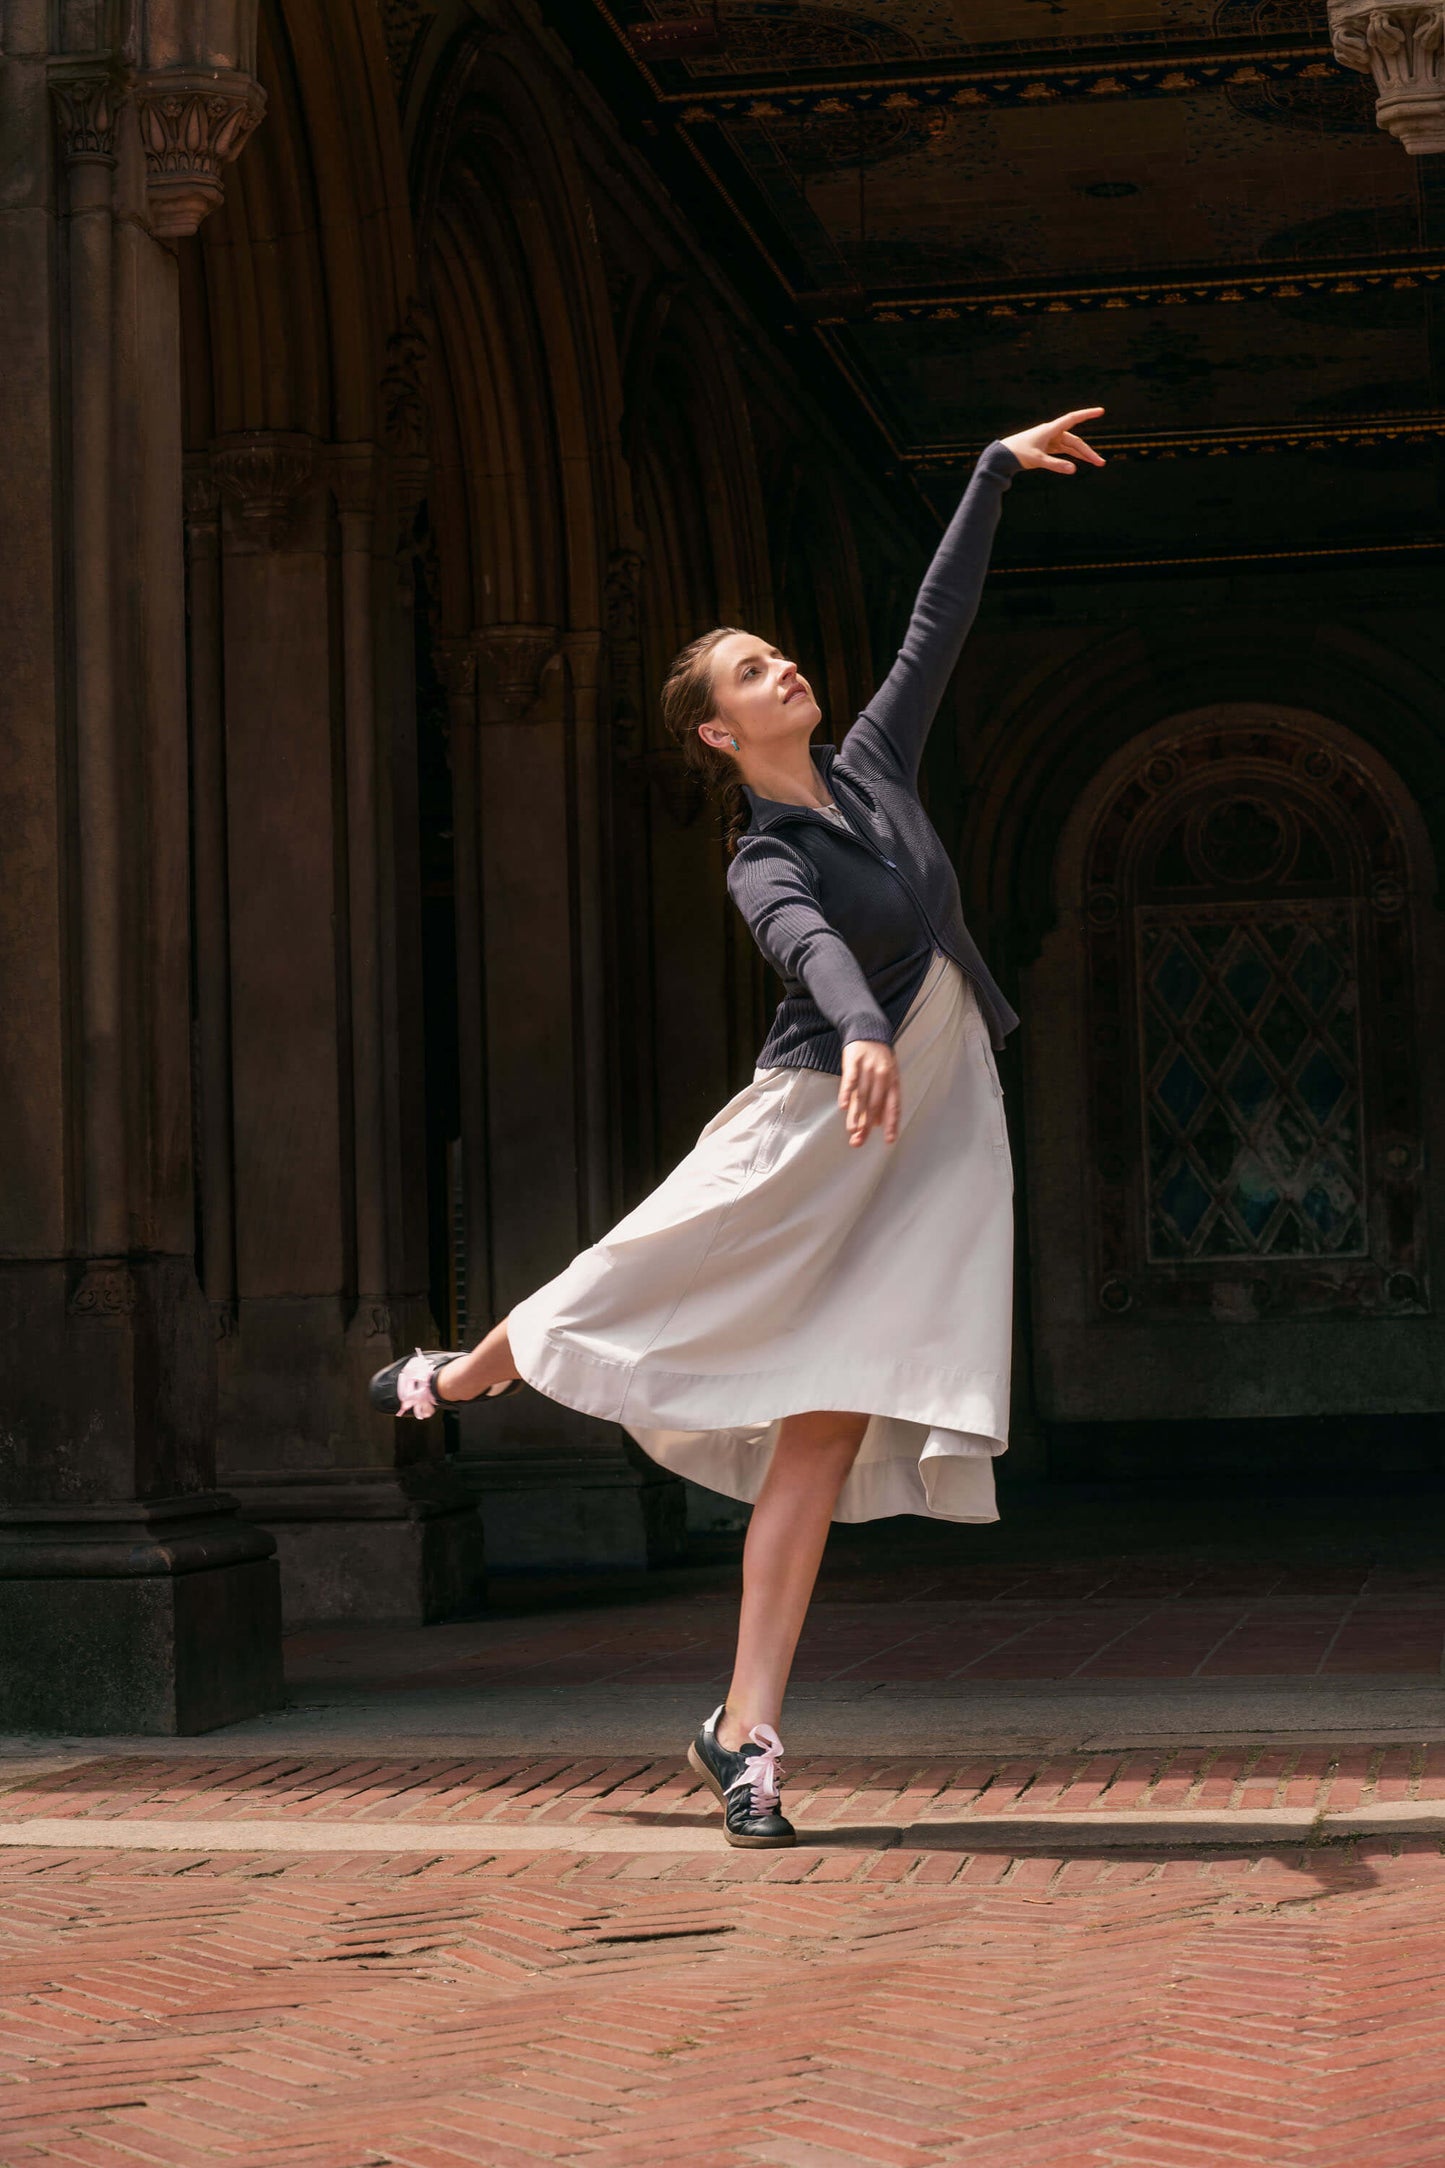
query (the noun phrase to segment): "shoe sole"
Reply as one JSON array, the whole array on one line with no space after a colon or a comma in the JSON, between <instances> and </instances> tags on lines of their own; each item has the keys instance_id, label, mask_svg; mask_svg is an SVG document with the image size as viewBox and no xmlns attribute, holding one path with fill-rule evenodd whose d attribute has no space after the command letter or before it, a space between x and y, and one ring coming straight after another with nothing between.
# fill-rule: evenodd
<instances>
[{"instance_id":1,"label":"shoe sole","mask_svg":"<svg viewBox=\"0 0 1445 2168\"><path fill-rule=\"evenodd\" d=\"M735 1834L728 1828L726 1817L726 1793L697 1752L696 1745L692 1742L687 1751L687 1761L692 1770L705 1784L722 1806L724 1814L723 1833L728 1844L737 1848L789 1848L797 1843L796 1832L786 1837L766 1837Z\"/></svg>"}]
</instances>

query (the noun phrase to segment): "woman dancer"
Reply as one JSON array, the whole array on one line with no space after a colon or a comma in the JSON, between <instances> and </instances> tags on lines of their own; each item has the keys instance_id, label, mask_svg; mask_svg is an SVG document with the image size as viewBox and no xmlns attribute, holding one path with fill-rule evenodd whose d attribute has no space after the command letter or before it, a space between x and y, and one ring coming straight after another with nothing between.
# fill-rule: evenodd
<instances>
[{"instance_id":1,"label":"woman dancer","mask_svg":"<svg viewBox=\"0 0 1445 2168\"><path fill-rule=\"evenodd\" d=\"M782 1700L832 1517L852 1522L907 1512L970 1523L996 1519L991 1460L1006 1448L1011 1334L1012 1178L994 1051L1017 1022L966 930L954 868L918 797L918 771L927 734L976 612L1004 491L1021 468L1065 474L1104 462L1074 431L1103 411L1090 407L993 443L983 454L922 586L896 663L839 747L811 744L821 711L796 663L749 632L718 627L681 651L661 692L665 723L726 808L732 854L728 888L784 990L753 1081L705 1129L696 1147L648 1199L464 1354L424 1350L379 1372L371 1388L378 1409L425 1419L441 1404L503 1394L523 1381L564 1404L622 1425L664 1466L754 1505L746 1542L737 1654L728 1693L689 1748L689 1762L722 1803L727 1841L749 1847L793 1844L779 1782Z\"/></svg>"}]
</instances>

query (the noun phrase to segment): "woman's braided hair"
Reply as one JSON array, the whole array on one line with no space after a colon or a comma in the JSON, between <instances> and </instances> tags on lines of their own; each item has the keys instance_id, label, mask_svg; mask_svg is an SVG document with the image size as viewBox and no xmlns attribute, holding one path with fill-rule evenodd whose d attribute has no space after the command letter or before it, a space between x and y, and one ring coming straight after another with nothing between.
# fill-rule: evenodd
<instances>
[{"instance_id":1,"label":"woman's braided hair","mask_svg":"<svg viewBox=\"0 0 1445 2168\"><path fill-rule=\"evenodd\" d=\"M678 744L689 770L700 778L710 797L719 805L723 816L725 849L731 858L748 817L748 806L734 760L725 752L706 743L699 734L699 726L716 715L711 660L717 645L737 629L718 626L690 642L675 656L661 689L660 706L664 726Z\"/></svg>"}]
</instances>

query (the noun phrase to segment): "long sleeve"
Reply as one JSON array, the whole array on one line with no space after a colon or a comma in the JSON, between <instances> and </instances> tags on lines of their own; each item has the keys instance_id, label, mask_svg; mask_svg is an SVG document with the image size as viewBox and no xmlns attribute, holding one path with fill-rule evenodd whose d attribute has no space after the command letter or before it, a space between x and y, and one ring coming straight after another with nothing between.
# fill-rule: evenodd
<instances>
[{"instance_id":1,"label":"long sleeve","mask_svg":"<svg viewBox=\"0 0 1445 2168\"><path fill-rule=\"evenodd\" d=\"M781 838L762 836L749 839L729 868L728 887L765 959L787 980L803 983L817 1008L837 1030L842 1046L861 1039L892 1044L893 1030L852 950L823 916L806 864Z\"/></svg>"},{"instance_id":2,"label":"long sleeve","mask_svg":"<svg viewBox=\"0 0 1445 2168\"><path fill-rule=\"evenodd\" d=\"M1020 465L1013 455L997 440L983 452L919 591L908 628L895 663L845 739L841 754L858 772L879 764L916 779L928 733L976 615L1004 495Z\"/></svg>"}]
</instances>

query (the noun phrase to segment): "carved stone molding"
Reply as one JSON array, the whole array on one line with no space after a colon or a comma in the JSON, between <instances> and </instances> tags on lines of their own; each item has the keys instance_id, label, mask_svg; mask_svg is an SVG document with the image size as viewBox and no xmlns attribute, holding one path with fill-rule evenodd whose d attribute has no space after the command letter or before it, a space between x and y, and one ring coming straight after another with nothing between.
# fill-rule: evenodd
<instances>
[{"instance_id":1,"label":"carved stone molding","mask_svg":"<svg viewBox=\"0 0 1445 2168\"><path fill-rule=\"evenodd\" d=\"M1381 6L1368 0L1330 0L1329 15L1335 57L1344 65L1373 77L1378 93L1376 115L1379 126L1396 137L1412 156L1445 151L1445 0L1402 0L1402 4Z\"/></svg>"},{"instance_id":2,"label":"carved stone molding","mask_svg":"<svg viewBox=\"0 0 1445 2168\"><path fill-rule=\"evenodd\" d=\"M283 541L301 501L314 480L315 446L311 437L298 433L271 431L245 431L215 440L211 447L212 467L222 495L232 508L238 532L257 549L275 549Z\"/></svg>"},{"instance_id":3,"label":"carved stone molding","mask_svg":"<svg viewBox=\"0 0 1445 2168\"><path fill-rule=\"evenodd\" d=\"M71 1314L100 1319L121 1318L133 1312L136 1305L136 1286L131 1272L123 1259L93 1259L85 1268L71 1296L68 1307Z\"/></svg>"},{"instance_id":4,"label":"carved stone molding","mask_svg":"<svg viewBox=\"0 0 1445 2168\"><path fill-rule=\"evenodd\" d=\"M381 381L383 440L393 456L425 456L428 442L426 387L433 335L432 318L415 295L408 301L403 321L388 340Z\"/></svg>"},{"instance_id":5,"label":"carved stone molding","mask_svg":"<svg viewBox=\"0 0 1445 2168\"><path fill-rule=\"evenodd\" d=\"M230 69L162 69L137 80L136 99L147 169L147 192L151 229L161 238L189 237L222 199L221 169L236 157L264 114L266 101L262 88L252 77Z\"/></svg>"},{"instance_id":6,"label":"carved stone molding","mask_svg":"<svg viewBox=\"0 0 1445 2168\"><path fill-rule=\"evenodd\" d=\"M55 104L62 153L68 166L86 163L114 164L115 136L117 120L127 94L126 85L112 71L91 69L88 73L54 72L49 83Z\"/></svg>"},{"instance_id":7,"label":"carved stone molding","mask_svg":"<svg viewBox=\"0 0 1445 2168\"><path fill-rule=\"evenodd\" d=\"M609 555L605 592L605 622L611 675L613 752L617 759L629 759L641 750L642 740L643 679L640 611L643 559L639 551L623 545Z\"/></svg>"},{"instance_id":8,"label":"carved stone molding","mask_svg":"<svg viewBox=\"0 0 1445 2168\"><path fill-rule=\"evenodd\" d=\"M482 721L514 723L531 720L539 702L544 672L559 650L559 635L555 627L536 625L510 625L487 627L474 634Z\"/></svg>"},{"instance_id":9,"label":"carved stone molding","mask_svg":"<svg viewBox=\"0 0 1445 2168\"><path fill-rule=\"evenodd\" d=\"M382 23L394 86L399 98L404 87L410 59L421 34L437 13L437 0L382 0Z\"/></svg>"}]
</instances>

